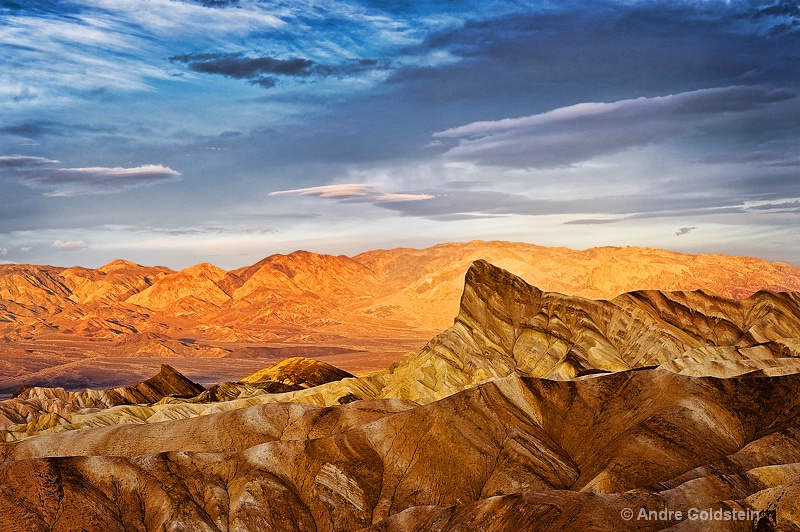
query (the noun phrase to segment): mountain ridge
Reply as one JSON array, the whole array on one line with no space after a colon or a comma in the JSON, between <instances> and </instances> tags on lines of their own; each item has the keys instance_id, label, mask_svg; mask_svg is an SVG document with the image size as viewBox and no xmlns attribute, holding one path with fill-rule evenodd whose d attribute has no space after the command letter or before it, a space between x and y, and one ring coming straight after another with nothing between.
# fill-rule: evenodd
<instances>
[{"instance_id":1,"label":"mountain ridge","mask_svg":"<svg viewBox=\"0 0 800 532\"><path fill-rule=\"evenodd\" d=\"M226 271L205 262L176 272L160 266L146 267L118 259L96 270L25 265L0 265L0 332L10 333L9 322L20 332L20 325L31 334L44 333L57 334L90 315L99 319L99 336L113 339L112 327L103 325L105 314L149 314L145 323L153 321L152 311L158 313L159 332L172 328L170 320L189 319L195 335L211 334L199 324L249 329L246 333L274 340L274 330L288 327L295 333L305 329L352 333L357 324L348 324L335 315L338 310L345 307L358 323L393 323L424 336L444 328L457 308L465 271L474 260L485 259L546 290L604 300L632 290L707 290L725 297L744 298L761 289L776 291L800 290L800 268L783 263L768 263L759 259L713 255L689 255L646 248L592 248L580 251L518 243L475 241L443 244L422 250L407 248L369 251L352 257L328 255L299 251L286 255L271 255L253 265ZM419 305L426 305L429 311L420 316ZM271 327L273 335L264 332Z\"/></svg>"},{"instance_id":2,"label":"mountain ridge","mask_svg":"<svg viewBox=\"0 0 800 532\"><path fill-rule=\"evenodd\" d=\"M166 396L155 403L117 406L83 414L48 413L2 432L6 443L0 443L0 524L35 531L71 531L76 523L93 531L185 529L213 532L277 530L366 531L506 529L635 530L788 530L800 526L800 399L795 391L800 385L800 292L756 292L745 299L728 299L707 292L633 291L604 301L546 291L485 260L475 260L467 271L458 310L449 328L432 338L422 350L381 372L319 384L308 377L331 372L327 365L303 358L288 359L244 380L311 386L279 394L256 389L249 384L222 383L214 398ZM686 515L692 508L744 514L738 522L708 523L680 517L629 522L626 511L666 509Z\"/></svg>"},{"instance_id":3,"label":"mountain ridge","mask_svg":"<svg viewBox=\"0 0 800 532\"><path fill-rule=\"evenodd\" d=\"M458 311L466 272L474 260L487 260L545 291L605 300L628 291L658 288L677 290L703 289L718 295L741 298L763 289L782 291L800 290L800 268L751 258L684 254L644 248L597 248L581 251L519 243L476 241L444 244L424 249L402 248L372 251L349 257L300 251L284 255L271 255L249 267L226 271L206 263L177 272L161 266L148 267L117 260L97 269L0 265L0 381L0 389L8 394L25 384L57 382L58 371L78 371L87 384L76 377L77 389L87 385L111 387L120 384L118 378L102 385L102 376L95 371L95 360L126 357L130 375L140 375L134 357L161 358L168 363L175 357L221 358L243 347L265 353L289 346L314 357L331 356L329 361L359 376L386 367L417 351L434 335L448 328ZM728 361L729 371L735 373L750 363ZM233 380L241 376L231 373L222 379Z\"/></svg>"},{"instance_id":4,"label":"mountain ridge","mask_svg":"<svg viewBox=\"0 0 800 532\"><path fill-rule=\"evenodd\" d=\"M684 375L731 377L756 371L771 375L796 373L800 366L800 292L775 293L759 292L745 300L732 300L697 292L642 291L629 293L610 300L594 300L539 290L515 275L479 259L468 269L459 311L451 327L432 338L419 352L398 362L387 369L362 377L339 378L321 386L275 394L250 387L226 390L228 404L212 407L226 409L274 402L291 401L330 406L353 400L395 398L428 404L494 379L516 376L561 380L593 378L600 374L657 366ZM133 408L120 407L117 414L138 423L151 423L167 419L203 415L203 409L177 400ZM4 434L4 440L21 440L41 431L65 431L114 422L88 414L16 427Z\"/></svg>"}]
</instances>

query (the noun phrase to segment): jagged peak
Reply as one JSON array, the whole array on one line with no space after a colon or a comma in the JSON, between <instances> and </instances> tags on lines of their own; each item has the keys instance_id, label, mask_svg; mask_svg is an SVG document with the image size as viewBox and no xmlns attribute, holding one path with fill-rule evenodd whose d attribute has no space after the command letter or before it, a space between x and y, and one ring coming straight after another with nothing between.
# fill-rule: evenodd
<instances>
[{"instance_id":1,"label":"jagged peak","mask_svg":"<svg viewBox=\"0 0 800 532\"><path fill-rule=\"evenodd\" d=\"M195 384L169 364L162 364L159 373L143 382L145 383L162 382L173 382L176 380Z\"/></svg>"},{"instance_id":2,"label":"jagged peak","mask_svg":"<svg viewBox=\"0 0 800 532\"><path fill-rule=\"evenodd\" d=\"M473 262L470 266L465 276L465 293L467 287L470 287L478 293L482 293L489 297L493 294L501 294L511 292L532 292L536 294L542 294L541 290L529 284L518 276L483 259L480 259Z\"/></svg>"}]
</instances>

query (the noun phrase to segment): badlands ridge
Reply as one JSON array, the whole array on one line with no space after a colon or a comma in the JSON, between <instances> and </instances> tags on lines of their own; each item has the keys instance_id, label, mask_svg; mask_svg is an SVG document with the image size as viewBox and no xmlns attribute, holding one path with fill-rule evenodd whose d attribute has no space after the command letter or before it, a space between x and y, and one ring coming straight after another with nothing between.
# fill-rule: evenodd
<instances>
[{"instance_id":1,"label":"badlands ridge","mask_svg":"<svg viewBox=\"0 0 800 532\"><path fill-rule=\"evenodd\" d=\"M725 298L743 299L762 289L777 292L800 290L800 268L751 258L716 255L692 255L642 248L598 248L580 251L518 243L477 241L445 244L426 249L375 250L352 257L323 255L300 251L287 255L273 255L251 266L229 271L204 263L176 272L164 267L146 267L118 260L97 269L0 264L0 397L8 397L24 385L113 388L144 380L166 362L195 381L210 385L222 380L235 380L271 363L294 355L324 360L359 376L386 367L419 350L430 338L450 326L458 310L466 271L475 260L485 260L516 275L541 290L594 299L611 299L627 292L641 290L691 291L700 289Z\"/></svg>"},{"instance_id":2,"label":"badlands ridge","mask_svg":"<svg viewBox=\"0 0 800 532\"><path fill-rule=\"evenodd\" d=\"M424 298L430 297L432 315L449 308L448 284L465 277L447 327L415 353L380 371L358 377L322 362L296 357L206 389L166 365L155 377L134 386L76 392L34 386L1 403L0 528L12 530L120 530L298 530L790 530L800 527L800 371L800 297L796 267L747 259L688 256L634 249L569 252L604 255L594 266L580 265L548 283L532 283L477 255L478 243L452 245L470 260L461 274L443 275L449 267L430 258L431 250L382 252L382 261L357 261L378 280L363 290L385 290L383 300L358 300L356 287L331 281L330 311L291 322L304 334L345 335L346 324L388 321L381 332L428 327ZM166 274L109 308L191 321L201 315L215 315L212 327L231 327L236 299L177 298L158 282L178 274ZM683 518L624 521L625 508L681 511ZM745 515L747 519L712 522L686 519L692 507ZM539 273L562 268L552 254L540 265L518 260ZM653 290L653 278L665 286L705 284L702 291ZM310 274L294 272L295 285L309 287ZM197 342L226 350L191 327ZM247 303L255 309L274 308L254 297ZM230 275L250 279L262 266ZM640 290L619 292L620 283L637 283ZM574 282L571 294L548 288ZM390 289L388 279L402 279L406 288ZM272 268L288 259L281 256L268 263ZM41 317L28 334L52 318ZM392 252L407 258L393 263Z\"/></svg>"}]
</instances>

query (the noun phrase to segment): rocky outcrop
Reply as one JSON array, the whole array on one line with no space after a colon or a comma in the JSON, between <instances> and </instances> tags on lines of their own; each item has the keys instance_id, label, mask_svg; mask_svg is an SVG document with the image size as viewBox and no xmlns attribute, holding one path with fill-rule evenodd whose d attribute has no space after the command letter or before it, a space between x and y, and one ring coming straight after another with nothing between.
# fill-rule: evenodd
<instances>
[{"instance_id":1,"label":"rocky outcrop","mask_svg":"<svg viewBox=\"0 0 800 532\"><path fill-rule=\"evenodd\" d=\"M290 357L241 379L239 382L225 382L212 386L190 401L196 403L228 401L252 398L264 394L284 394L290 392L312 388L325 384L355 377L355 376L328 363L304 357ZM181 403L183 400L175 399L167 403Z\"/></svg>"},{"instance_id":2,"label":"rocky outcrop","mask_svg":"<svg viewBox=\"0 0 800 532\"><path fill-rule=\"evenodd\" d=\"M242 382L256 385L268 382L275 382L303 388L309 388L319 386L326 383L354 377L353 375L325 362L302 357L290 357L242 379Z\"/></svg>"},{"instance_id":3,"label":"rocky outcrop","mask_svg":"<svg viewBox=\"0 0 800 532\"><path fill-rule=\"evenodd\" d=\"M167 397L192 398L205 390L202 386L191 381L173 368L167 365L162 365L160 372L153 377L133 386L102 390L87 389L81 392L68 391L61 388L26 387L19 391L12 399L0 402L0 429L8 429L15 425L23 425L28 430L43 430L52 425L57 425L71 415L86 415L98 412L111 407L122 405L153 404Z\"/></svg>"},{"instance_id":4,"label":"rocky outcrop","mask_svg":"<svg viewBox=\"0 0 800 532\"><path fill-rule=\"evenodd\" d=\"M394 530L527 529L656 530L678 522L627 522L620 517L622 508L681 511L685 516L690 508L737 509L755 517L742 524L749 531L762 516L787 529L797 524L800 403L795 392L800 376L715 378L682 376L662 369L649 369L563 381L507 376L425 406L398 400L363 401L327 408L295 404L266 405L156 425L132 425L42 436L1 447L5 461L0 470L0 526L24 525L26 530L69 530L77 522L86 530L320 530Z\"/></svg>"},{"instance_id":5,"label":"rocky outcrop","mask_svg":"<svg viewBox=\"0 0 800 532\"><path fill-rule=\"evenodd\" d=\"M759 292L744 300L731 300L701 292L634 292L609 300L594 300L541 291L513 275L484 261L476 261L467 273L459 312L452 327L437 336L417 355L398 364L384 380L386 386L381 396L399 396L424 402L440 398L488 379L516 373L547 378L566 379L597 370L609 372L660 365L686 373L730 375L764 368L785 365L794 368L800 355L795 338L800 337L800 293Z\"/></svg>"}]
</instances>

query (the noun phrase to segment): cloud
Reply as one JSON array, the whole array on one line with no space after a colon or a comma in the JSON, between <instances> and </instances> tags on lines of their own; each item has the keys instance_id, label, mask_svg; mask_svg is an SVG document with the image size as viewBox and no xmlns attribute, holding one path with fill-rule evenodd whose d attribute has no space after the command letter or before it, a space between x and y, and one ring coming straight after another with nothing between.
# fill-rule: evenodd
<instances>
[{"instance_id":1,"label":"cloud","mask_svg":"<svg viewBox=\"0 0 800 532\"><path fill-rule=\"evenodd\" d=\"M454 139L458 143L446 152L447 157L490 166L533 168L548 168L568 166L605 154L615 153L628 148L662 141L671 137L697 135L712 129L718 132L749 113L762 111L774 105L797 98L797 93L788 90L759 87L732 87L704 89L671 95L648 98L643 97L608 103L581 103L529 116L491 121L476 122L434 133L436 139Z\"/></svg>"},{"instance_id":2,"label":"cloud","mask_svg":"<svg viewBox=\"0 0 800 532\"><path fill-rule=\"evenodd\" d=\"M296 195L311 195L326 198L340 198L344 201L361 203L365 202L382 203L399 203L423 201L433 199L434 195L423 193L380 193L375 191L377 185L367 184L338 184L298 189L270 192L268 196L274 196L291 194Z\"/></svg>"},{"instance_id":3,"label":"cloud","mask_svg":"<svg viewBox=\"0 0 800 532\"><path fill-rule=\"evenodd\" d=\"M399 202L416 201L429 200L434 198L434 195L428 194L392 193L385 193L374 196L373 200L380 202Z\"/></svg>"},{"instance_id":4,"label":"cloud","mask_svg":"<svg viewBox=\"0 0 800 532\"><path fill-rule=\"evenodd\" d=\"M790 212L795 213L800 212L800 200L795 200L793 201L789 201L778 203L768 203L748 206L748 210L761 211Z\"/></svg>"},{"instance_id":5,"label":"cloud","mask_svg":"<svg viewBox=\"0 0 800 532\"><path fill-rule=\"evenodd\" d=\"M192 0L193 2L201 5L205 7L219 8L226 7L239 4L239 0Z\"/></svg>"},{"instance_id":6,"label":"cloud","mask_svg":"<svg viewBox=\"0 0 800 532\"><path fill-rule=\"evenodd\" d=\"M697 228L693 226L691 227L680 227L676 233L677 236L681 236L687 234L692 231L696 229Z\"/></svg>"},{"instance_id":7,"label":"cloud","mask_svg":"<svg viewBox=\"0 0 800 532\"><path fill-rule=\"evenodd\" d=\"M59 161L38 157L11 155L13 156L0 156L0 169L10 169L38 167L60 163Z\"/></svg>"},{"instance_id":8,"label":"cloud","mask_svg":"<svg viewBox=\"0 0 800 532\"><path fill-rule=\"evenodd\" d=\"M431 197L425 201L407 202L375 202L378 206L395 211L405 216L421 217L438 221L450 221L459 217L523 215L532 216L563 215L583 215L587 217L564 222L565 225L583 225L619 222L629 219L721 215L746 213L744 198L733 195L697 195L663 192L643 194L614 195L595 197L566 197L562 199L541 199L522 194L514 194L489 190L442 190L433 189L420 192Z\"/></svg>"},{"instance_id":9,"label":"cloud","mask_svg":"<svg viewBox=\"0 0 800 532\"><path fill-rule=\"evenodd\" d=\"M63 250L78 250L87 248L89 246L83 240L75 241L66 241L56 240L52 245L53 248Z\"/></svg>"},{"instance_id":10,"label":"cloud","mask_svg":"<svg viewBox=\"0 0 800 532\"><path fill-rule=\"evenodd\" d=\"M8 253L8 249L6 248L0 247L0 256L6 256Z\"/></svg>"},{"instance_id":11,"label":"cloud","mask_svg":"<svg viewBox=\"0 0 800 532\"><path fill-rule=\"evenodd\" d=\"M591 218L581 219L571 220L563 223L566 225L588 225L607 224L616 223L620 221L624 220L624 218L607 218L599 219Z\"/></svg>"},{"instance_id":12,"label":"cloud","mask_svg":"<svg viewBox=\"0 0 800 532\"><path fill-rule=\"evenodd\" d=\"M199 73L216 74L236 79L247 79L252 84L267 88L275 87L276 81L275 76L299 77L318 76L330 76L353 75L368 70L379 68L387 68L389 64L372 59L351 60L339 65L318 65L310 59L296 57L288 59L280 59L268 56L252 57L240 53L202 53L178 55L171 57L170 61L186 64L191 70Z\"/></svg>"},{"instance_id":13,"label":"cloud","mask_svg":"<svg viewBox=\"0 0 800 532\"><path fill-rule=\"evenodd\" d=\"M247 79L266 74L277 74L291 76L304 76L309 75L313 61L301 58L295 58L283 60L270 57L258 57L254 58L246 57L240 53L231 54L192 54L172 57L171 60L185 63L194 71L204 73L219 74L238 79Z\"/></svg>"},{"instance_id":14,"label":"cloud","mask_svg":"<svg viewBox=\"0 0 800 532\"><path fill-rule=\"evenodd\" d=\"M268 194L270 196L274 196L291 194L298 195L312 195L322 197L340 197L363 196L371 192L377 186L366 184L338 184L334 185L329 185L289 190L275 191Z\"/></svg>"},{"instance_id":15,"label":"cloud","mask_svg":"<svg viewBox=\"0 0 800 532\"><path fill-rule=\"evenodd\" d=\"M181 176L179 172L162 165L144 165L130 168L116 167L112 168L102 167L68 168L55 167L59 161L39 157L21 156L0 156L0 178L5 177L33 188L45 189L45 196L75 196L109 194L116 193L138 187L179 180Z\"/></svg>"}]
</instances>

